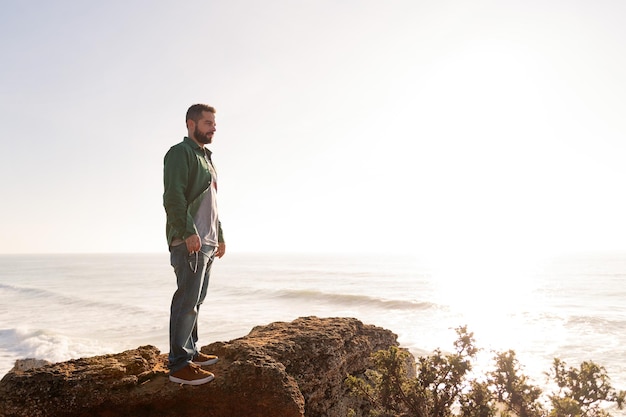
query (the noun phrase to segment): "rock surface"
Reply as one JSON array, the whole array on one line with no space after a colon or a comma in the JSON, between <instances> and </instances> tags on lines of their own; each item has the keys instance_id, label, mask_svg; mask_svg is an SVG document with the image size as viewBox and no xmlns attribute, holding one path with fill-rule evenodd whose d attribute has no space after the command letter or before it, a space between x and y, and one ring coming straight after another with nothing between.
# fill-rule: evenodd
<instances>
[{"instance_id":1,"label":"rock surface","mask_svg":"<svg viewBox=\"0 0 626 417\"><path fill-rule=\"evenodd\" d=\"M202 352L216 354L220 357L219 363L207 368L217 376L211 383L199 386L184 386L168 382L167 357L150 345L117 354L86 358L24 370L14 369L0 381L0 417L80 417L145 416L286 417L345 417L349 408L362 409L357 399L348 394L344 382L346 374L359 374L369 367L371 353L397 344L397 337L391 331L362 323L356 319L304 317L289 323L279 322L253 328L247 336L227 342L217 342L202 348Z\"/></svg>"},{"instance_id":2,"label":"rock surface","mask_svg":"<svg viewBox=\"0 0 626 417\"><path fill-rule=\"evenodd\" d=\"M16 361L14 366L11 372L24 372L24 371L41 367L51 364L49 361L40 359L30 358L20 359Z\"/></svg>"}]
</instances>

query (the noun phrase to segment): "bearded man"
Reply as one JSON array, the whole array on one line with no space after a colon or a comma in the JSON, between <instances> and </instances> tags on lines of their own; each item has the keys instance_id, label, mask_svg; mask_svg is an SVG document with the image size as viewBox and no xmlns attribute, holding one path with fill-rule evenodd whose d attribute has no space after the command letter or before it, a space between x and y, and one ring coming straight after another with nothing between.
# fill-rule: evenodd
<instances>
[{"instance_id":1,"label":"bearded man","mask_svg":"<svg viewBox=\"0 0 626 417\"><path fill-rule=\"evenodd\" d=\"M206 297L212 263L215 257L220 258L225 254L225 244L217 209L217 176L211 157L211 152L204 145L211 144L216 131L215 108L204 104L194 104L188 110L186 116L187 136L179 143L171 147L164 158L164 187L163 202L166 213L166 231L171 263L177 279L177 288L171 302L170 326L169 379L179 384L198 385L210 382L215 376L200 367L215 364L218 360L217 356L201 353L198 348L198 315L200 307Z\"/></svg>"}]
</instances>

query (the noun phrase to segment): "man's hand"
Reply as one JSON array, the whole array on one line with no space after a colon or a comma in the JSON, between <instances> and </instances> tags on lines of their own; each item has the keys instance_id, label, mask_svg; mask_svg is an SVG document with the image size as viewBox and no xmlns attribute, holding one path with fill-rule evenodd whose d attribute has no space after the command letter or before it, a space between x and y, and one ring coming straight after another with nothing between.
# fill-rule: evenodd
<instances>
[{"instance_id":1,"label":"man's hand","mask_svg":"<svg viewBox=\"0 0 626 417\"><path fill-rule=\"evenodd\" d=\"M192 254L201 250L201 241L199 235L195 234L197 235L192 235L185 239L185 241L187 248L189 254Z\"/></svg>"},{"instance_id":2,"label":"man's hand","mask_svg":"<svg viewBox=\"0 0 626 417\"><path fill-rule=\"evenodd\" d=\"M215 257L216 255L219 259L220 258L225 254L226 246L224 242L219 242L217 248L215 252Z\"/></svg>"}]
</instances>

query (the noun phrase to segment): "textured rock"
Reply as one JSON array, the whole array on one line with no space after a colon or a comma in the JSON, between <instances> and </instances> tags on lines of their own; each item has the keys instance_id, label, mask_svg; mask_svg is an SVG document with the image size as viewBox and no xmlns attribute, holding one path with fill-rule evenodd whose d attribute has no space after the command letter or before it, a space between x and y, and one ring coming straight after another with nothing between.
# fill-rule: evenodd
<instances>
[{"instance_id":1,"label":"textured rock","mask_svg":"<svg viewBox=\"0 0 626 417\"><path fill-rule=\"evenodd\" d=\"M388 330L362 323L355 319L306 317L287 323L280 322L254 328L247 336L227 342L219 342L203 347L202 352L220 355L220 363L207 368L217 376L213 382L199 386L182 386L168 381L165 355L150 345L117 354L81 359L8 373L0 382L0 417L154 416L279 417L345 417L349 408L361 409L357 399L348 395L344 382L346 375L362 373L368 367L371 353L397 344L396 336Z\"/></svg>"},{"instance_id":2,"label":"textured rock","mask_svg":"<svg viewBox=\"0 0 626 417\"><path fill-rule=\"evenodd\" d=\"M21 359L16 361L14 366L11 372L22 372L28 370L38 368L52 363L48 361L40 359L30 358L25 359Z\"/></svg>"}]
</instances>

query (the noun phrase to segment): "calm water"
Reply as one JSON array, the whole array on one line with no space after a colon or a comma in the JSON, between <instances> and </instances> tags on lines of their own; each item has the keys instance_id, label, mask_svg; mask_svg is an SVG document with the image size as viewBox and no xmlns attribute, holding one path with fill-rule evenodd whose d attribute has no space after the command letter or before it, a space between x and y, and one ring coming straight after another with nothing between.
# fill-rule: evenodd
<instances>
[{"instance_id":1,"label":"calm water","mask_svg":"<svg viewBox=\"0 0 626 417\"><path fill-rule=\"evenodd\" d=\"M505 265L466 262L433 266L414 258L361 255L275 255L230 254L215 264L208 298L200 317L201 344L244 336L255 326L310 315L325 317L349 316L389 329L398 334L400 343L417 355L429 354L434 348L451 349L456 336L454 328L465 324L474 333L479 347L484 348L478 367L488 367L492 350L515 350L528 375L541 385L554 357L559 357L573 367L589 359L606 367L615 387L626 390L626 255L582 255ZM0 375L7 373L17 358L34 357L55 361L120 351L151 343L166 353L170 298L175 288L174 278L167 254L133 255L83 255L0 255Z\"/></svg>"}]
</instances>

